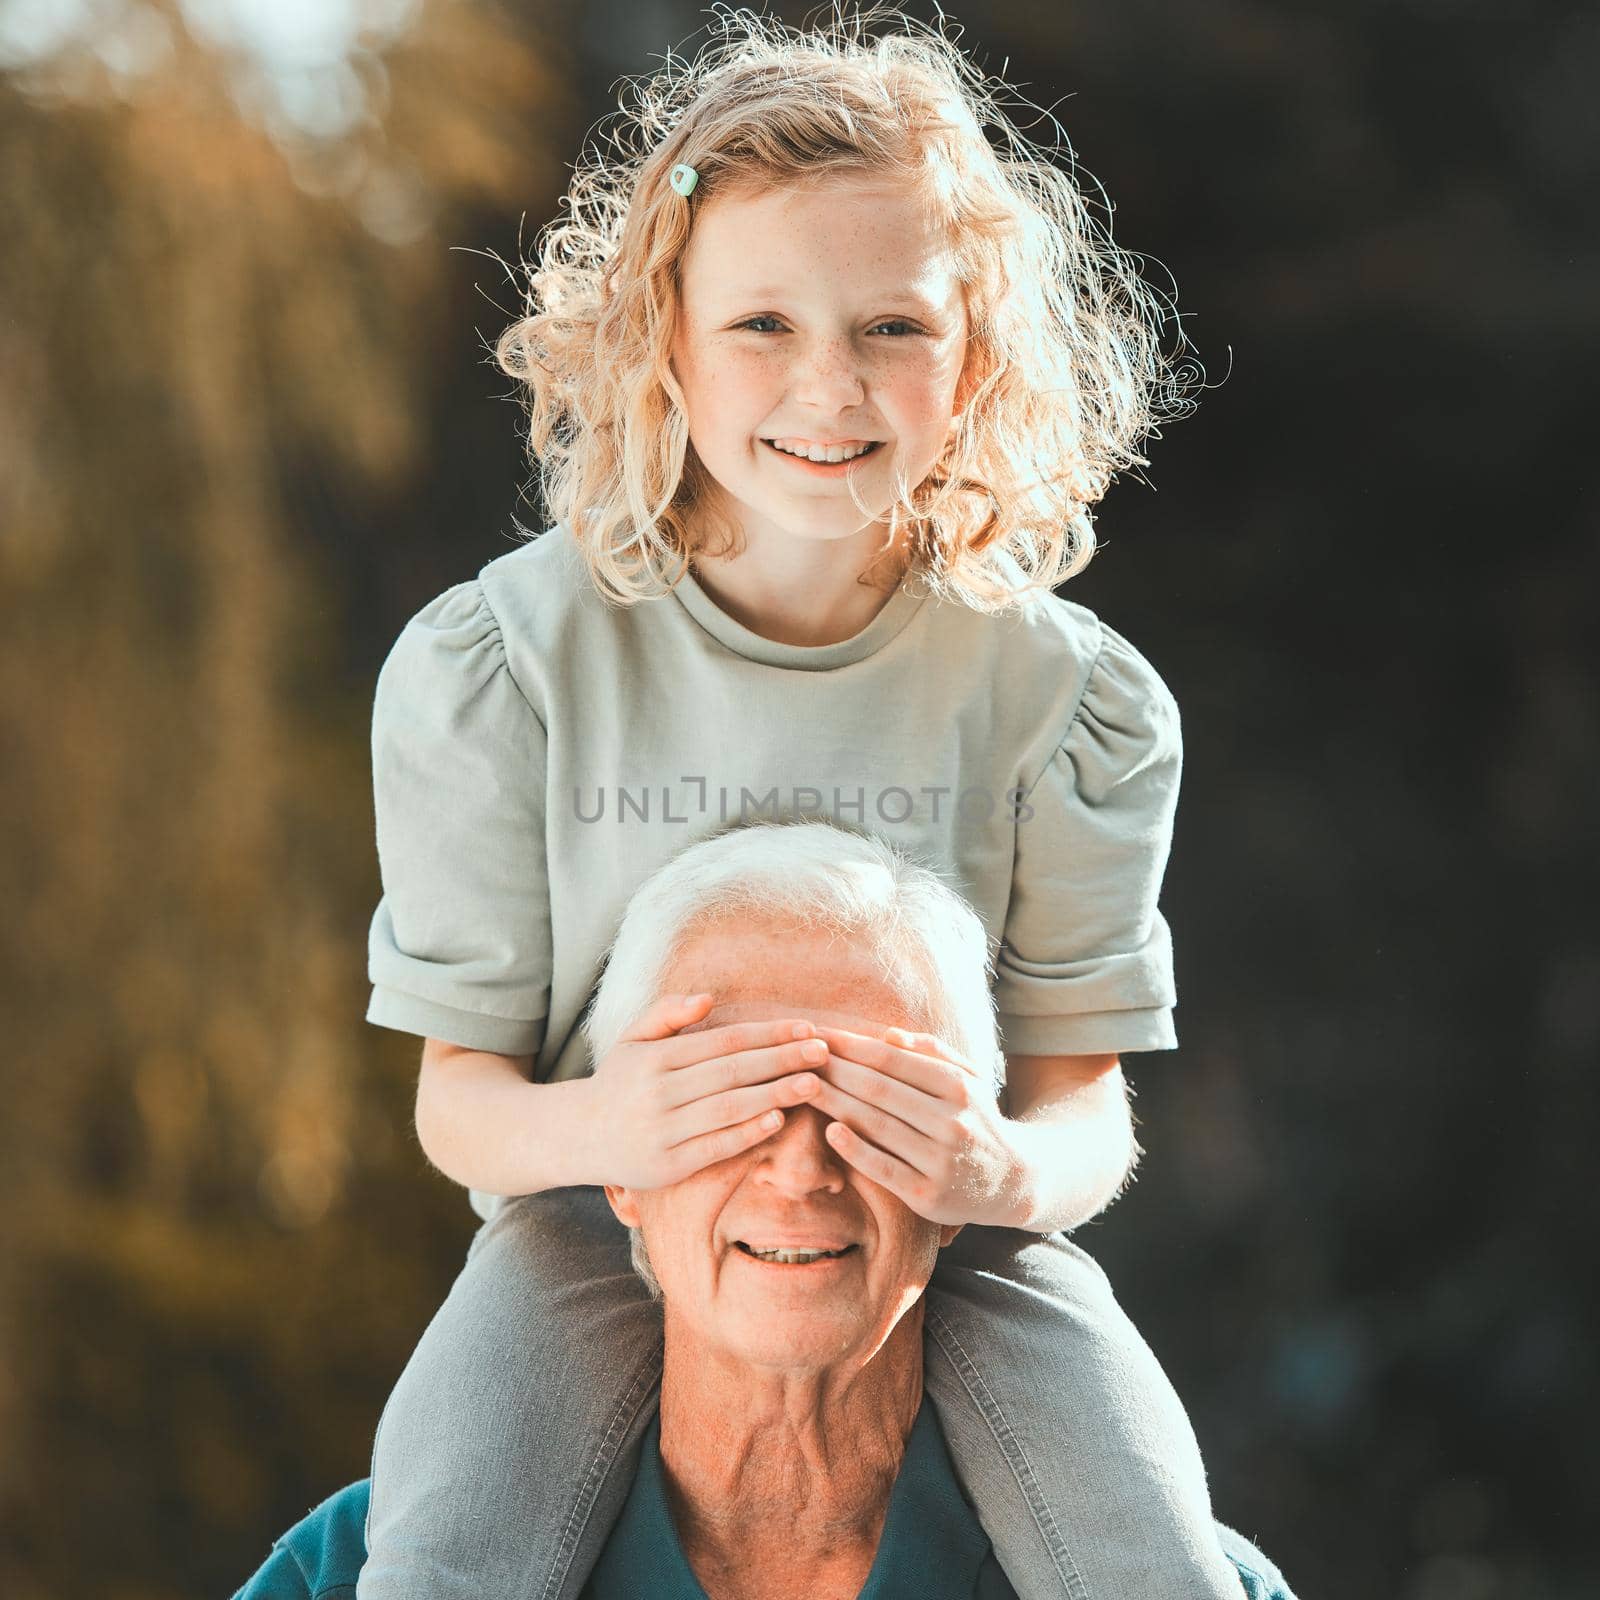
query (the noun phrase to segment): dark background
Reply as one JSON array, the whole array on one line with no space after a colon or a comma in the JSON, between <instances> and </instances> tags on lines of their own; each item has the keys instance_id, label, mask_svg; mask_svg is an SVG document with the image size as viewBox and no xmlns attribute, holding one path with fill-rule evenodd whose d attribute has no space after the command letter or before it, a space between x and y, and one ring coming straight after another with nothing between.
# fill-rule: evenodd
<instances>
[{"instance_id":1,"label":"dark background","mask_svg":"<svg viewBox=\"0 0 1600 1600\"><path fill-rule=\"evenodd\" d=\"M1102 510L1102 553L1071 587L1151 655L1185 708L1189 768L1166 904L1178 942L1183 1050L1131 1063L1146 1159L1135 1189L1079 1238L1099 1257L1191 1407L1222 1518L1260 1541L1303 1596L1550 1600L1596 1593L1597 1383L1590 1303L1600 944L1593 920L1600 708L1592 640L1597 548L1588 478L1596 403L1600 21L1591 7L1393 0L1310 7L1257 0L965 5L967 46L1056 115L1116 203L1116 237L1168 268L1213 388ZM308 1505L363 1470L381 1402L464 1254L472 1222L461 1195L426 1167L408 1125L416 1043L363 1024L365 927L377 893L365 738L375 672L404 619L509 546L525 480L508 385L483 358L517 301L501 268L549 217L580 137L612 89L706 20L688 5L110 0L96 9L0 0L0 994L6 1024L0 1145L0 1584L6 1596L163 1600L228 1593Z\"/></svg>"}]
</instances>

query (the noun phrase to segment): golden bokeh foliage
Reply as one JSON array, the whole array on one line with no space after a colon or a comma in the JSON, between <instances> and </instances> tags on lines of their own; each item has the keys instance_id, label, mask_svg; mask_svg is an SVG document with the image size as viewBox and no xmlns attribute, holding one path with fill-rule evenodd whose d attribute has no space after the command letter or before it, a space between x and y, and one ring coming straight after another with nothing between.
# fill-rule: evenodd
<instances>
[{"instance_id":1,"label":"golden bokeh foliage","mask_svg":"<svg viewBox=\"0 0 1600 1600\"><path fill-rule=\"evenodd\" d=\"M97 8L92 32L13 50L0 82L0 999L6 1024L0 1159L0 1592L160 1597L202 1593L273 1531L285 1487L359 1461L370 1436L372 1307L387 1298L414 1322L432 1292L403 1252L375 1261L340 1217L422 1187L403 1137L410 1086L362 1021L364 934L375 884L365 732L370 684L337 673L341 605L318 580L324 557L294 506L296 463L315 450L353 501L391 502L427 461L428 376L447 250L474 209L515 215L555 186L554 125L571 105L533 24L463 3L353 7L347 51L281 83L247 41L203 32L169 0Z\"/></svg>"}]
</instances>

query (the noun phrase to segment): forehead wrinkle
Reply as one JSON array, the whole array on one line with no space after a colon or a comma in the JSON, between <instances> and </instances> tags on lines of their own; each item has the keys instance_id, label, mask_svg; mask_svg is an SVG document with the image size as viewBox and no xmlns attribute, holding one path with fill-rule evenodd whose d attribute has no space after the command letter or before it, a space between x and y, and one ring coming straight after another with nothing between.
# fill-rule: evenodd
<instances>
[{"instance_id":1,"label":"forehead wrinkle","mask_svg":"<svg viewBox=\"0 0 1600 1600\"><path fill-rule=\"evenodd\" d=\"M824 1026L838 1027L849 1031L882 1036L889 1028L905 1024L845 1007L836 1008L759 1000L747 1000L715 1005L703 1021L678 1031L685 1033L703 1031L735 1022L768 1020L789 1013Z\"/></svg>"},{"instance_id":2,"label":"forehead wrinkle","mask_svg":"<svg viewBox=\"0 0 1600 1600\"><path fill-rule=\"evenodd\" d=\"M662 992L711 992L715 1002L705 1018L679 1032L703 1031L736 1020L776 1019L787 1013L834 1018L834 1025L881 1034L890 1027L911 1025L905 1001L866 956L855 971L845 970L807 954L798 972L788 960L774 965L768 937L768 949L748 963L710 961L694 939L663 973ZM759 933L750 942L762 942Z\"/></svg>"},{"instance_id":3,"label":"forehead wrinkle","mask_svg":"<svg viewBox=\"0 0 1600 1600\"><path fill-rule=\"evenodd\" d=\"M845 981L822 991L806 988L797 995L794 987L735 981L731 983L701 983L698 990L715 995L713 1007L702 1021L677 1031L684 1033L703 1031L737 1021L774 1020L790 1014L810 1020L855 1031L881 1034L894 1026L907 1026L904 1003L884 985ZM668 985L691 991L693 985Z\"/></svg>"}]
</instances>

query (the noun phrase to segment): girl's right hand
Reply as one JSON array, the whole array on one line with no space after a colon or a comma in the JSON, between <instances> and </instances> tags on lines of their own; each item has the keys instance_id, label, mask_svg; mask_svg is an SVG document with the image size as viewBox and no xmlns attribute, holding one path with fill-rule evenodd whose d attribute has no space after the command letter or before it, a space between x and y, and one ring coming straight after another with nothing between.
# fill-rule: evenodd
<instances>
[{"instance_id":1,"label":"girl's right hand","mask_svg":"<svg viewBox=\"0 0 1600 1600\"><path fill-rule=\"evenodd\" d=\"M713 995L665 996L646 1009L594 1070L607 1122L602 1183L638 1189L664 1188L761 1142L783 1125L783 1107L801 1104L817 1093L828 1051L810 1023L794 1019L736 1023L688 1035L678 1033L708 1015Z\"/></svg>"}]
</instances>

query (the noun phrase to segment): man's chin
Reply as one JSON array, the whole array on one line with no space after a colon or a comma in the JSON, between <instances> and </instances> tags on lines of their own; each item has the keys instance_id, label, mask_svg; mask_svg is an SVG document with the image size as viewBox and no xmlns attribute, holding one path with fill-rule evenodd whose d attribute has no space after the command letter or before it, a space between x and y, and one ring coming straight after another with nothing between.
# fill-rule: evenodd
<instances>
[{"instance_id":1,"label":"man's chin","mask_svg":"<svg viewBox=\"0 0 1600 1600\"><path fill-rule=\"evenodd\" d=\"M859 1298L849 1295L805 1295L791 1289L739 1294L731 1303L726 1300L717 1325L718 1339L734 1355L753 1366L798 1372L825 1368L849 1357L854 1351L870 1342L864 1308Z\"/></svg>"}]
</instances>

